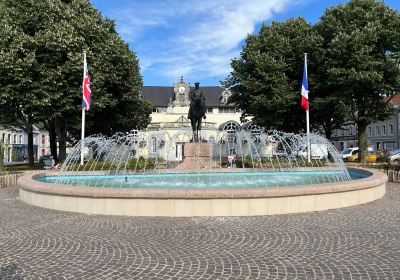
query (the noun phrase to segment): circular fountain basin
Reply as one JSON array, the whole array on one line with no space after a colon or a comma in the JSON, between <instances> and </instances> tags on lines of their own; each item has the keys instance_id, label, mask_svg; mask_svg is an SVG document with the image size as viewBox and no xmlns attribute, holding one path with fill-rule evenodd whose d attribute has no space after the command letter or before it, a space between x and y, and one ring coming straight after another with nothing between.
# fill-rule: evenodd
<instances>
[{"instance_id":1,"label":"circular fountain basin","mask_svg":"<svg viewBox=\"0 0 400 280\"><path fill-rule=\"evenodd\" d=\"M226 189L244 189L302 185L336 182L344 181L346 178L342 171L322 170L317 171L302 171L260 172L217 172L195 173L172 173L150 174L134 174L112 175L81 175L59 176L43 176L35 178L38 181L48 183L61 183L76 186L117 188L174 189L185 189L189 188L194 189L202 188L209 189L215 189L219 188ZM349 174L354 178L361 178L368 177L369 173L352 171Z\"/></svg>"},{"instance_id":2,"label":"circular fountain basin","mask_svg":"<svg viewBox=\"0 0 400 280\"><path fill-rule=\"evenodd\" d=\"M168 174L151 174L115 175L109 176L101 175L56 177L50 172L44 173L40 172L23 176L18 180L20 199L29 204L52 209L92 214L126 215L133 216L168 216L177 217L200 216L244 216L295 213L326 210L361 204L381 198L386 191L387 176L383 173L373 170L357 169L350 169L351 181L338 181L336 171L307 171L244 173L226 173L190 174L186 173ZM54 183L58 180L70 180L69 185Z\"/></svg>"}]
</instances>

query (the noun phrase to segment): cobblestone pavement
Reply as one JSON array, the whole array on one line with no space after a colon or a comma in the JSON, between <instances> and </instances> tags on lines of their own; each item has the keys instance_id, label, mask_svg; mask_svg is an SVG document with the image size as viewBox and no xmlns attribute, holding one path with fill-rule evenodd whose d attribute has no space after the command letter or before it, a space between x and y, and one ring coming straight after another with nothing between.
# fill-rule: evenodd
<instances>
[{"instance_id":1,"label":"cobblestone pavement","mask_svg":"<svg viewBox=\"0 0 400 280\"><path fill-rule=\"evenodd\" d=\"M30 206L17 200L17 188L0 189L0 279L364 279L400 279L400 184L389 184L387 194L383 199L363 205L336 210L303 214L236 218L143 218L88 215L53 211Z\"/></svg>"}]
</instances>

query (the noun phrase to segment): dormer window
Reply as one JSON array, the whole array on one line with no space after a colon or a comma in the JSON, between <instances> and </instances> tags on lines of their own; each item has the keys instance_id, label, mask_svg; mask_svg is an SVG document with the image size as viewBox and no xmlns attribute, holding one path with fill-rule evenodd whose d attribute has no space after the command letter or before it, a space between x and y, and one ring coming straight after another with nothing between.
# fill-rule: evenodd
<instances>
[{"instance_id":1,"label":"dormer window","mask_svg":"<svg viewBox=\"0 0 400 280\"><path fill-rule=\"evenodd\" d=\"M225 90L225 91L222 92L220 100L220 103L225 105L228 104L229 97L231 96L231 93Z\"/></svg>"}]
</instances>

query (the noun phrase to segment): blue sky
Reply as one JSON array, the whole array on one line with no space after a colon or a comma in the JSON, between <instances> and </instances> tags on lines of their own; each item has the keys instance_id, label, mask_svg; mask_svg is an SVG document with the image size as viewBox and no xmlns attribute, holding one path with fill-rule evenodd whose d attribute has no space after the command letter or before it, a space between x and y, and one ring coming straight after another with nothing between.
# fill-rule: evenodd
<instances>
[{"instance_id":1,"label":"blue sky","mask_svg":"<svg viewBox=\"0 0 400 280\"><path fill-rule=\"evenodd\" d=\"M209 85L217 85L228 76L231 70L230 65L231 59L240 56L240 51L247 34L257 32L262 22L283 21L288 18L301 16L311 23L316 22L327 7L347 2L343 0L180 0L91 0L92 4L101 11L103 15L116 21L118 32L129 45L131 50L137 54L141 71L145 85L161 85L168 86L178 81L183 74L185 80L193 85L196 80L200 82L202 86ZM385 4L400 11L400 0L386 0Z\"/></svg>"}]
</instances>

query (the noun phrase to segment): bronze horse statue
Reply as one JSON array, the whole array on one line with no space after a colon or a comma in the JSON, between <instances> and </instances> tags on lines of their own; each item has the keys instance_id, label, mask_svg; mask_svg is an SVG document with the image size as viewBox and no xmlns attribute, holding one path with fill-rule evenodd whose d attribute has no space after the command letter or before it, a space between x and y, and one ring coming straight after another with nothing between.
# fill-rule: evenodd
<instances>
[{"instance_id":1,"label":"bronze horse statue","mask_svg":"<svg viewBox=\"0 0 400 280\"><path fill-rule=\"evenodd\" d=\"M193 132L193 141L195 142L199 140L199 133L201 129L202 118L206 119L205 112L205 97L203 91L199 89L199 83L197 82L195 83L195 87L190 93L190 106L188 115L188 119L190 119Z\"/></svg>"}]
</instances>

